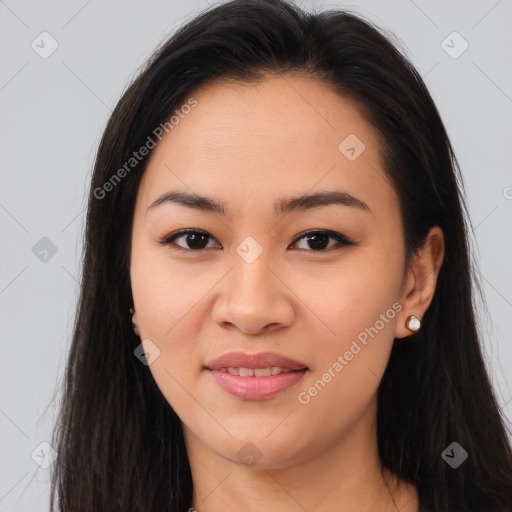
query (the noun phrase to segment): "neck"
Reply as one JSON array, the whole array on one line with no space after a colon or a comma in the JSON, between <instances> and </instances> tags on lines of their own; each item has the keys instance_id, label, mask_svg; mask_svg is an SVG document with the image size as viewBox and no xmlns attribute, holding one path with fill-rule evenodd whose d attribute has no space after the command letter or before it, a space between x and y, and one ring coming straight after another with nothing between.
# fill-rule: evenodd
<instances>
[{"instance_id":1,"label":"neck","mask_svg":"<svg viewBox=\"0 0 512 512\"><path fill-rule=\"evenodd\" d=\"M400 481L389 472L382 469L378 457L375 418L376 414L376 400L362 413L372 418L363 417L346 433L324 452L308 457L304 456L298 463L282 468L250 468L220 456L205 445L184 425L184 433L194 486L191 508L198 512L219 512L238 507L248 512L259 511L263 508L283 512L296 512L300 509L317 512L346 511L417 512L417 497L415 488Z\"/></svg>"}]
</instances>

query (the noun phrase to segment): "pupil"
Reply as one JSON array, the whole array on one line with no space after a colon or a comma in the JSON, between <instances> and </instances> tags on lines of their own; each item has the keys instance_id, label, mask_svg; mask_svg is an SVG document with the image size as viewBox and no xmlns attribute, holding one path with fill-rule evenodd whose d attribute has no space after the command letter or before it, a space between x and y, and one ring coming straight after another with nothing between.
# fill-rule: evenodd
<instances>
[{"instance_id":1,"label":"pupil","mask_svg":"<svg viewBox=\"0 0 512 512\"><path fill-rule=\"evenodd\" d=\"M320 242L320 244L315 244L313 241L312 248L313 249L320 249L325 248L328 244L328 239L329 239L328 235L322 234L315 234L307 237L307 240L311 247L311 241L318 238L323 239L323 242Z\"/></svg>"},{"instance_id":2,"label":"pupil","mask_svg":"<svg viewBox=\"0 0 512 512\"><path fill-rule=\"evenodd\" d=\"M201 244L200 242L198 247L198 245L194 246L194 242L197 244L197 240L201 240L203 243L207 237L207 235L203 234L197 234L191 233L193 234L188 234L187 237L188 237L187 242L190 247L190 241L192 238L191 248L196 249L203 248ZM204 244L202 245L208 245L206 244L202 243Z\"/></svg>"}]
</instances>

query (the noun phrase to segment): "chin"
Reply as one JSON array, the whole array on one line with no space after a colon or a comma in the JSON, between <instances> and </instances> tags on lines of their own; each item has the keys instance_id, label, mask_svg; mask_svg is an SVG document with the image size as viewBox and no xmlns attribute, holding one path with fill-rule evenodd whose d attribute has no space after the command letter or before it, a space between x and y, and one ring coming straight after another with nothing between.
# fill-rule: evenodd
<instances>
[{"instance_id":1,"label":"chin","mask_svg":"<svg viewBox=\"0 0 512 512\"><path fill-rule=\"evenodd\" d=\"M275 434L268 435L268 429L263 432L256 432L252 435L246 431L243 435L230 438L229 442L223 440L219 443L207 443L213 451L225 459L242 467L258 470L269 470L284 469L296 465L299 459L304 455L302 446L293 438L288 435L284 432L280 435L276 435L272 440L271 437Z\"/></svg>"}]
</instances>

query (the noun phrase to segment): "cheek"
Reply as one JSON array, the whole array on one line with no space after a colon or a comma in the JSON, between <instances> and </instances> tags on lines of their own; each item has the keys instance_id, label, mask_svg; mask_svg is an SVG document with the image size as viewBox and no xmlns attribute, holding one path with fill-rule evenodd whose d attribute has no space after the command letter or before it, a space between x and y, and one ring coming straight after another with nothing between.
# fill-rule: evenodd
<instances>
[{"instance_id":1,"label":"cheek","mask_svg":"<svg viewBox=\"0 0 512 512\"><path fill-rule=\"evenodd\" d=\"M186 321L189 314L205 292L211 277L197 269L192 274L185 264L171 263L171 258L164 247L153 248L145 241L132 245L131 276L132 291L138 322L141 327L141 333L144 337L153 338L165 343L177 338L176 334L186 324L189 330L193 326Z\"/></svg>"},{"instance_id":2,"label":"cheek","mask_svg":"<svg viewBox=\"0 0 512 512\"><path fill-rule=\"evenodd\" d=\"M158 355L149 366L151 373L163 395L180 416L201 415L201 407L192 407L191 395L198 396L197 383L204 360L204 348L201 344L201 332L204 328L205 321L209 316L208 305L208 295L225 272L219 268L207 270L196 265L171 259L165 248L153 248L146 242L142 244L134 243L132 248L131 269L132 291L137 318L143 340L149 339L158 349ZM200 417L202 422L207 418Z\"/></svg>"},{"instance_id":3,"label":"cheek","mask_svg":"<svg viewBox=\"0 0 512 512\"><path fill-rule=\"evenodd\" d=\"M311 325L315 316L317 329L315 338L321 337L323 347L329 346L333 349L342 349L353 339L380 320L382 314L386 315L385 324L379 321L377 327L385 332L385 338L390 333L396 310L391 307L399 297L402 264L398 251L388 257L383 257L383 251L376 251L370 248L354 252L328 268L308 272L304 271L300 279L295 279L293 286L294 292L307 307L307 315L311 317Z\"/></svg>"},{"instance_id":4,"label":"cheek","mask_svg":"<svg viewBox=\"0 0 512 512\"><path fill-rule=\"evenodd\" d=\"M316 411L329 410L340 421L346 421L357 416L357 411L361 411L375 393L388 361L393 341L397 314L403 307L398 303L402 264L398 251L388 258L383 258L381 251L362 251L354 258L347 259L337 272L330 272L331 278L320 280L318 276L310 276L302 282L298 295L306 298L307 306L322 322L315 322L318 327L312 336L315 343L315 369L303 383L298 391L298 402ZM331 409L332 403L343 404L343 408ZM315 412L319 419L323 414Z\"/></svg>"},{"instance_id":5,"label":"cheek","mask_svg":"<svg viewBox=\"0 0 512 512\"><path fill-rule=\"evenodd\" d=\"M198 342L201 323L192 320L197 313L194 307L205 293L204 287L189 276L169 264L169 258L165 258L165 250L154 250L134 245L132 252L131 275L133 298L142 340L151 340L152 347L156 346L158 355L152 359L149 369L154 380L165 398L180 417L190 417L200 413L199 408L191 407L191 394L195 394L195 383L200 370L201 357ZM195 421L205 421L205 418L199 417Z\"/></svg>"}]
</instances>

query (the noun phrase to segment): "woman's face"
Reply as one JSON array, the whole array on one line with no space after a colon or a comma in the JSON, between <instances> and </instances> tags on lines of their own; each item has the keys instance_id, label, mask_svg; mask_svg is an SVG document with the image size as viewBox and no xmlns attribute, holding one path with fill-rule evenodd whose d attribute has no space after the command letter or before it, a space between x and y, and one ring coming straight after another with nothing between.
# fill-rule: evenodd
<instances>
[{"instance_id":1,"label":"woman's face","mask_svg":"<svg viewBox=\"0 0 512 512\"><path fill-rule=\"evenodd\" d=\"M267 468L285 467L316 456L355 432L371 435L376 409L376 393L395 336L402 338L405 310L401 311L404 244L398 199L383 170L377 133L363 118L356 106L320 82L290 76L269 78L258 85L242 85L220 80L192 95L198 104L181 112L170 131L155 148L140 185L134 217L130 270L136 320L150 364L149 368L162 393L183 422L187 443L194 443L231 461ZM208 201L171 199L170 192L208 197ZM271 352L262 359L215 359L234 353L248 356ZM171 235L186 229L201 232L176 236L171 242ZM279 356L299 363L292 372L288 365ZM325 194L309 200L292 200L300 196Z\"/></svg>"}]
</instances>

